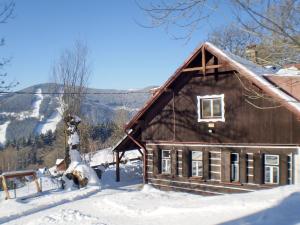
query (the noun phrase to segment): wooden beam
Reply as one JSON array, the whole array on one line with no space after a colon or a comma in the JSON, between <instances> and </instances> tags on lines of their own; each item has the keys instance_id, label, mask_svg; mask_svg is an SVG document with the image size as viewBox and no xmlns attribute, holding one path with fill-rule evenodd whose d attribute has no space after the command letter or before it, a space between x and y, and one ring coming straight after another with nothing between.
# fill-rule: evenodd
<instances>
[{"instance_id":1,"label":"wooden beam","mask_svg":"<svg viewBox=\"0 0 300 225\"><path fill-rule=\"evenodd\" d=\"M119 158L119 161L121 161L121 160L125 153L125 152L124 150Z\"/></svg>"},{"instance_id":2,"label":"wooden beam","mask_svg":"<svg viewBox=\"0 0 300 225\"><path fill-rule=\"evenodd\" d=\"M142 151L139 149L138 150L142 156L144 155Z\"/></svg>"},{"instance_id":3,"label":"wooden beam","mask_svg":"<svg viewBox=\"0 0 300 225\"><path fill-rule=\"evenodd\" d=\"M223 67L225 65L220 64L218 65L211 65L203 67L196 67L183 69L182 72L187 72L198 71L202 71L210 69L215 69ZM206 72L205 73L206 75Z\"/></svg>"},{"instance_id":4,"label":"wooden beam","mask_svg":"<svg viewBox=\"0 0 300 225\"><path fill-rule=\"evenodd\" d=\"M173 92L173 90L169 88L165 88L164 91L167 92Z\"/></svg>"},{"instance_id":5,"label":"wooden beam","mask_svg":"<svg viewBox=\"0 0 300 225\"><path fill-rule=\"evenodd\" d=\"M206 62L205 49L203 45L202 50L202 67L204 69L202 69L204 77L206 74Z\"/></svg>"},{"instance_id":6,"label":"wooden beam","mask_svg":"<svg viewBox=\"0 0 300 225\"><path fill-rule=\"evenodd\" d=\"M117 150L116 155L116 182L120 182L120 166L119 168L120 162L119 157L119 153Z\"/></svg>"},{"instance_id":7,"label":"wooden beam","mask_svg":"<svg viewBox=\"0 0 300 225\"><path fill-rule=\"evenodd\" d=\"M235 70L227 70L229 71L224 71L218 72L218 75L230 74L236 72ZM212 76L216 75L214 71L213 73L206 73L206 76ZM201 74L193 74L193 76L199 77Z\"/></svg>"},{"instance_id":8,"label":"wooden beam","mask_svg":"<svg viewBox=\"0 0 300 225\"><path fill-rule=\"evenodd\" d=\"M218 79L218 71L219 73L218 68L216 68L214 69L215 77L216 82ZM213 55L214 65L218 65L218 58L214 56Z\"/></svg>"}]
</instances>

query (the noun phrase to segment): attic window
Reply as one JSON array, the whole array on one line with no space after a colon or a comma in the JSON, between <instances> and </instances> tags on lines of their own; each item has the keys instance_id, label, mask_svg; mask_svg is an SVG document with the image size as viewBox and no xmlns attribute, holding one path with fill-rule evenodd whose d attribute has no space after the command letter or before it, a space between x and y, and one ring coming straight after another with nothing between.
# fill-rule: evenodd
<instances>
[{"instance_id":1,"label":"attic window","mask_svg":"<svg viewBox=\"0 0 300 225\"><path fill-rule=\"evenodd\" d=\"M225 122L224 109L224 94L220 94L222 95L215 95L197 96L198 119L198 122L216 122L218 121Z\"/></svg>"}]
</instances>

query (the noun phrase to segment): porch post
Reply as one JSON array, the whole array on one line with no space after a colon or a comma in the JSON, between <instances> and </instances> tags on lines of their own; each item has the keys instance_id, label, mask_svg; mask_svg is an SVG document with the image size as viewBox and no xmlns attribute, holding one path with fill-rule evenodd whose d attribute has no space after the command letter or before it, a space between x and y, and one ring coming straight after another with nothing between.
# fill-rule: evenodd
<instances>
[{"instance_id":1,"label":"porch post","mask_svg":"<svg viewBox=\"0 0 300 225\"><path fill-rule=\"evenodd\" d=\"M7 186L6 180L5 176L2 176L2 183L3 189L6 195L5 200L9 199L10 197L9 192Z\"/></svg>"},{"instance_id":2,"label":"porch post","mask_svg":"<svg viewBox=\"0 0 300 225\"><path fill-rule=\"evenodd\" d=\"M119 165L120 167L119 163L120 165L119 151L117 151L116 154L116 182L120 182L120 168Z\"/></svg>"}]
</instances>

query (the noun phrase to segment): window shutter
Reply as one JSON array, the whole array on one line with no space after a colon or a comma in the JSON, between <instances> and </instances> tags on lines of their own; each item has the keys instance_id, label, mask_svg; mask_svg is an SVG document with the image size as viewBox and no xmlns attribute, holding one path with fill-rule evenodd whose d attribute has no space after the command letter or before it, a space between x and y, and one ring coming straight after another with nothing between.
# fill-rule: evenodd
<instances>
[{"instance_id":1,"label":"window shutter","mask_svg":"<svg viewBox=\"0 0 300 225\"><path fill-rule=\"evenodd\" d=\"M281 154L279 157L279 176L280 178L279 183L280 185L284 185L288 184L288 164L287 166L288 161L287 157L289 157L285 154Z\"/></svg>"},{"instance_id":2,"label":"window shutter","mask_svg":"<svg viewBox=\"0 0 300 225\"><path fill-rule=\"evenodd\" d=\"M171 172L172 176L176 176L177 174L177 150L175 149L174 148L171 152Z\"/></svg>"},{"instance_id":3,"label":"window shutter","mask_svg":"<svg viewBox=\"0 0 300 225\"><path fill-rule=\"evenodd\" d=\"M247 164L246 159L247 161L246 154L245 152L241 152L239 155L239 168L240 182L242 183L246 183L247 181Z\"/></svg>"},{"instance_id":4,"label":"window shutter","mask_svg":"<svg viewBox=\"0 0 300 225\"><path fill-rule=\"evenodd\" d=\"M254 183L259 184L263 184L264 182L264 154L256 153L255 152L253 156L254 164Z\"/></svg>"},{"instance_id":5,"label":"window shutter","mask_svg":"<svg viewBox=\"0 0 300 225\"><path fill-rule=\"evenodd\" d=\"M187 177L191 176L191 152L189 150L185 149L182 152L182 175L183 177Z\"/></svg>"},{"instance_id":6,"label":"window shutter","mask_svg":"<svg viewBox=\"0 0 300 225\"><path fill-rule=\"evenodd\" d=\"M162 165L162 150L160 149L157 150L158 155L157 170L160 175L162 172L161 163Z\"/></svg>"},{"instance_id":7,"label":"window shutter","mask_svg":"<svg viewBox=\"0 0 300 225\"><path fill-rule=\"evenodd\" d=\"M209 162L210 164L209 156L209 152L204 150L204 148L202 152L203 156L203 178L204 180L208 180L210 179L209 174Z\"/></svg>"},{"instance_id":8,"label":"window shutter","mask_svg":"<svg viewBox=\"0 0 300 225\"><path fill-rule=\"evenodd\" d=\"M161 173L161 150L159 149L153 149L153 174L156 175Z\"/></svg>"},{"instance_id":9,"label":"window shutter","mask_svg":"<svg viewBox=\"0 0 300 225\"><path fill-rule=\"evenodd\" d=\"M230 158L230 151L225 149L224 148L221 152L221 181L224 182L229 182L231 181L230 178L231 165Z\"/></svg>"}]
</instances>

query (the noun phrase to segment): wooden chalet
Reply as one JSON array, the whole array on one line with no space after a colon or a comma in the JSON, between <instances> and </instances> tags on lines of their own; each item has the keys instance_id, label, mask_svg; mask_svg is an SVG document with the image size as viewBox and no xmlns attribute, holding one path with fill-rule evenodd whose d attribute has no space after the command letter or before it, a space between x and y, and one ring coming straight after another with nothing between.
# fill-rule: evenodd
<instances>
[{"instance_id":1,"label":"wooden chalet","mask_svg":"<svg viewBox=\"0 0 300 225\"><path fill-rule=\"evenodd\" d=\"M194 52L174 74L157 90L146 104L125 127L126 137L115 148L117 164L120 160L125 151L138 148L142 151L144 163L144 181L159 189L185 191L209 195L226 193L243 192L289 184L300 183L299 151L300 141L300 94L299 77L277 77L272 71L225 51L219 49L210 43L206 42L199 47ZM117 181L121 178L117 168Z\"/></svg>"}]
</instances>

